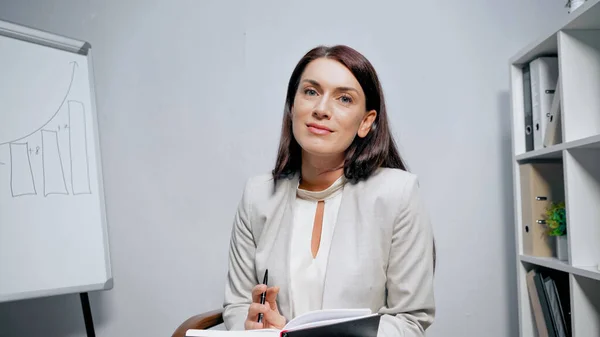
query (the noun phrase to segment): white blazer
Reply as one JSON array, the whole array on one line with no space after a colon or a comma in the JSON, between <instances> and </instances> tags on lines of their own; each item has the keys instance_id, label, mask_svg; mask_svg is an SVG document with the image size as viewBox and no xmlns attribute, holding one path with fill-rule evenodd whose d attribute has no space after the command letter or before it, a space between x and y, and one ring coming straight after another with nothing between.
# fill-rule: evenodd
<instances>
[{"instance_id":1,"label":"white blazer","mask_svg":"<svg viewBox=\"0 0 600 337\"><path fill-rule=\"evenodd\" d=\"M417 178L414 174L398 169L381 168L369 178L356 184L347 183L342 193L342 199L331 245L323 292L323 308L368 308L383 315L380 324L378 336L425 336L425 330L433 323L435 311L433 280L434 276L433 235L429 217L420 195ZM277 300L280 312L289 322L292 304L289 274L289 253L293 208L299 176L282 180L275 185L271 175L259 175L248 180L235 215L229 249L229 268L225 290L224 307L224 320L227 330L243 330L253 287L261 282L265 269L269 270L269 286L278 285L280 289Z\"/></svg>"}]
</instances>

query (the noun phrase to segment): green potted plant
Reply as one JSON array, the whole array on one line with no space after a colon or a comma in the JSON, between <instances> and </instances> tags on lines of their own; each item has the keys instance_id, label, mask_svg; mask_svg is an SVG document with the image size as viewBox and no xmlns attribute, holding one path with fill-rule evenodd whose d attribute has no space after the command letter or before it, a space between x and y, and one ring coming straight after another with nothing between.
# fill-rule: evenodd
<instances>
[{"instance_id":1,"label":"green potted plant","mask_svg":"<svg viewBox=\"0 0 600 337\"><path fill-rule=\"evenodd\" d=\"M547 228L547 234L556 238L556 244L557 258L564 261L568 260L568 244L567 237L566 216L565 203L561 201L562 202L552 202L546 210L546 218L545 220Z\"/></svg>"}]
</instances>

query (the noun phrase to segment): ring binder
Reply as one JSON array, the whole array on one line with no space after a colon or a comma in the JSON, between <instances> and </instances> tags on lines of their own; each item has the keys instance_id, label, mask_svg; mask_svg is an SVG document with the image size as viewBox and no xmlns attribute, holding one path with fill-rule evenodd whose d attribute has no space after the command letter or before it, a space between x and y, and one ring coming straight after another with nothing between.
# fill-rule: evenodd
<instances>
[{"instance_id":1,"label":"ring binder","mask_svg":"<svg viewBox=\"0 0 600 337\"><path fill-rule=\"evenodd\" d=\"M547 230L545 216L546 210L552 201L557 201L564 200L564 184L563 179L564 175L562 162L556 162L534 163L521 164L519 168L521 181L521 211L522 251L524 255L540 257L552 257L556 255L554 238L545 234Z\"/></svg>"}]
</instances>

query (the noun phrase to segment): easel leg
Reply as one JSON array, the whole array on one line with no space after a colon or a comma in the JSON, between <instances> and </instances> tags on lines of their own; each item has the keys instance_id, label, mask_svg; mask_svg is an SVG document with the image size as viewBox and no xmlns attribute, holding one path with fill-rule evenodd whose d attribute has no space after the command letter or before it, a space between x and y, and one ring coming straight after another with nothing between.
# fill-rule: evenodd
<instances>
[{"instance_id":1,"label":"easel leg","mask_svg":"<svg viewBox=\"0 0 600 337\"><path fill-rule=\"evenodd\" d=\"M86 330L87 336L88 337L95 337L95 334L93 321L91 309L89 300L88 293L80 293L80 296L82 307Z\"/></svg>"}]
</instances>

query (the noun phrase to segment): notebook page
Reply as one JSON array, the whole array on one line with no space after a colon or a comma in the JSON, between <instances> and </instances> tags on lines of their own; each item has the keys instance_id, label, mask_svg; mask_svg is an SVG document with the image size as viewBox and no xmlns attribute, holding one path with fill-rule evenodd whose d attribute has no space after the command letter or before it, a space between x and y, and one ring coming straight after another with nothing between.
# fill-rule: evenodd
<instances>
[{"instance_id":1,"label":"notebook page","mask_svg":"<svg viewBox=\"0 0 600 337\"><path fill-rule=\"evenodd\" d=\"M372 314L371 309L325 309L323 310L311 311L296 317L286 324L283 330L291 330L296 328L305 326L307 324L311 324L319 322L326 322L336 320L354 318L367 316Z\"/></svg>"},{"instance_id":2,"label":"notebook page","mask_svg":"<svg viewBox=\"0 0 600 337\"><path fill-rule=\"evenodd\" d=\"M191 329L186 332L186 337L231 337L235 336L246 337L279 337L280 333L280 330L272 329L263 329L255 330L237 331L215 330L205 330Z\"/></svg>"}]
</instances>

